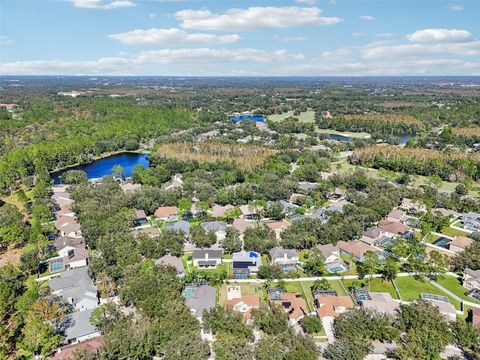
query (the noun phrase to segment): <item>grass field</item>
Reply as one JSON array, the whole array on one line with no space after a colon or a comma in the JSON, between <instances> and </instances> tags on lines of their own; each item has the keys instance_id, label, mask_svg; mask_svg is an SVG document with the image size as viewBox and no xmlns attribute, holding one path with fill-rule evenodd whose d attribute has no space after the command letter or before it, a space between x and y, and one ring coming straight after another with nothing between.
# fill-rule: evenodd
<instances>
[{"instance_id":1,"label":"grass field","mask_svg":"<svg viewBox=\"0 0 480 360\"><path fill-rule=\"evenodd\" d=\"M469 235L468 233L463 231L459 230L449 227L446 227L442 229L441 233L448 236L453 237L460 236L464 236L468 237Z\"/></svg>"},{"instance_id":2,"label":"grass field","mask_svg":"<svg viewBox=\"0 0 480 360\"><path fill-rule=\"evenodd\" d=\"M454 299L450 297L442 291L431 284L427 280L423 281L418 280L413 277L399 277L394 280L400 293L402 300L407 301L412 301L420 299L421 293L428 293L440 295L448 297L451 303L458 309L460 309L460 303Z\"/></svg>"},{"instance_id":3,"label":"grass field","mask_svg":"<svg viewBox=\"0 0 480 360\"><path fill-rule=\"evenodd\" d=\"M322 129L317 127L316 126L315 131L320 134L325 134L342 135L350 138L365 139L371 138L371 135L367 133L363 132L352 132L346 131L342 132L331 129Z\"/></svg>"},{"instance_id":4,"label":"grass field","mask_svg":"<svg viewBox=\"0 0 480 360\"><path fill-rule=\"evenodd\" d=\"M242 283L241 284L233 282L229 284L223 284L218 288L217 304L223 307L227 298L227 285L240 285L242 297L244 295L257 295L262 303L265 301L264 295L263 288L262 284L246 283Z\"/></svg>"},{"instance_id":5,"label":"grass field","mask_svg":"<svg viewBox=\"0 0 480 360\"><path fill-rule=\"evenodd\" d=\"M348 290L350 286L355 282L358 284L362 284L371 292L389 292L393 299L398 299L398 297L393 286L391 282L385 281L380 278L373 278L369 280L342 280L344 285Z\"/></svg>"},{"instance_id":6,"label":"grass field","mask_svg":"<svg viewBox=\"0 0 480 360\"><path fill-rule=\"evenodd\" d=\"M437 283L453 293L464 300L476 303L480 303L480 302L470 297L465 295L465 294L468 290L461 285L461 280L456 278L452 276L446 276L443 278L439 279L436 281Z\"/></svg>"},{"instance_id":7,"label":"grass field","mask_svg":"<svg viewBox=\"0 0 480 360\"><path fill-rule=\"evenodd\" d=\"M311 123L315 122L314 121L315 111L311 110L308 110L308 111L300 113L300 115L293 115L293 111L291 111L281 114L277 114L269 115L267 118L272 121L275 122L281 121L291 116L298 118L300 122Z\"/></svg>"}]
</instances>

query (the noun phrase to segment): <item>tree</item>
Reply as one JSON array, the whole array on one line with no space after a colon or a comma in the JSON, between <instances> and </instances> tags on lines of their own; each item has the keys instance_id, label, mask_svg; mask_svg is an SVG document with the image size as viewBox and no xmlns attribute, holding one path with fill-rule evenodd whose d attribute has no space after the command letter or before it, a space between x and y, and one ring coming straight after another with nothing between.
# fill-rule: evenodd
<instances>
[{"instance_id":1,"label":"tree","mask_svg":"<svg viewBox=\"0 0 480 360\"><path fill-rule=\"evenodd\" d=\"M322 328L322 324L320 320L317 316L305 316L300 320L300 324L302 328L306 333L311 334L317 333L321 332Z\"/></svg>"},{"instance_id":2,"label":"tree","mask_svg":"<svg viewBox=\"0 0 480 360\"><path fill-rule=\"evenodd\" d=\"M23 221L23 216L15 205L8 203L0 207L0 246L4 246L10 244L22 243L27 239L28 231L27 224Z\"/></svg>"},{"instance_id":3,"label":"tree","mask_svg":"<svg viewBox=\"0 0 480 360\"><path fill-rule=\"evenodd\" d=\"M264 211L264 215L268 218L274 220L281 220L284 216L283 207L281 203L279 202L271 202L269 203L268 203Z\"/></svg>"},{"instance_id":4,"label":"tree","mask_svg":"<svg viewBox=\"0 0 480 360\"><path fill-rule=\"evenodd\" d=\"M241 251L242 247L242 242L240 238L240 233L235 228L231 227L227 227L225 239L223 240L222 245L225 252L232 253L240 251Z\"/></svg>"},{"instance_id":5,"label":"tree","mask_svg":"<svg viewBox=\"0 0 480 360\"><path fill-rule=\"evenodd\" d=\"M314 276L320 276L325 274L326 272L323 255L318 251L311 251L303 266L304 271L308 274Z\"/></svg>"},{"instance_id":6,"label":"tree","mask_svg":"<svg viewBox=\"0 0 480 360\"><path fill-rule=\"evenodd\" d=\"M283 277L284 273L280 265L270 264L266 264L268 265L260 265L258 273L258 277L262 279L279 279Z\"/></svg>"},{"instance_id":7,"label":"tree","mask_svg":"<svg viewBox=\"0 0 480 360\"><path fill-rule=\"evenodd\" d=\"M214 335L221 333L229 334L235 337L252 341L254 338L251 327L245 324L243 320L243 315L229 308L226 309L220 306L216 306L215 308L205 311L203 315L203 321L204 327L207 331L211 331Z\"/></svg>"},{"instance_id":8,"label":"tree","mask_svg":"<svg viewBox=\"0 0 480 360\"><path fill-rule=\"evenodd\" d=\"M435 280L440 277L443 277L448 270L449 266L449 262L448 257L433 249L429 254L427 262L427 276L432 279Z\"/></svg>"},{"instance_id":9,"label":"tree","mask_svg":"<svg viewBox=\"0 0 480 360\"><path fill-rule=\"evenodd\" d=\"M331 285L329 281L326 279L323 279L319 280L315 280L312 285L311 289L314 290L329 290L331 289Z\"/></svg>"},{"instance_id":10,"label":"tree","mask_svg":"<svg viewBox=\"0 0 480 360\"><path fill-rule=\"evenodd\" d=\"M256 328L264 332L269 335L273 335L281 333L288 329L288 314L279 307L275 306L269 307L265 305L261 304L259 309L253 309L252 311L253 323Z\"/></svg>"},{"instance_id":11,"label":"tree","mask_svg":"<svg viewBox=\"0 0 480 360\"><path fill-rule=\"evenodd\" d=\"M475 270L480 269L480 242L476 241L465 249L466 250L462 252L453 259L454 268L458 271L464 271L465 268L469 268Z\"/></svg>"},{"instance_id":12,"label":"tree","mask_svg":"<svg viewBox=\"0 0 480 360\"><path fill-rule=\"evenodd\" d=\"M459 195L460 196L466 195L468 192L468 191L467 187L463 184L458 184L455 188L455 193Z\"/></svg>"},{"instance_id":13,"label":"tree","mask_svg":"<svg viewBox=\"0 0 480 360\"><path fill-rule=\"evenodd\" d=\"M124 179L125 177L125 172L124 168L120 165L114 165L112 168L112 174L114 178L119 179Z\"/></svg>"},{"instance_id":14,"label":"tree","mask_svg":"<svg viewBox=\"0 0 480 360\"><path fill-rule=\"evenodd\" d=\"M89 181L85 172L81 170L68 170L64 172L59 176L64 184L85 184Z\"/></svg>"},{"instance_id":15,"label":"tree","mask_svg":"<svg viewBox=\"0 0 480 360\"><path fill-rule=\"evenodd\" d=\"M207 232L200 226L195 226L193 227L192 227L190 232L191 238L192 243L196 246L200 248L210 247L211 246L216 243L217 239L215 233L211 232Z\"/></svg>"},{"instance_id":16,"label":"tree","mask_svg":"<svg viewBox=\"0 0 480 360\"><path fill-rule=\"evenodd\" d=\"M399 267L397 263L394 259L390 258L388 258L385 262L381 270L382 275L385 280L390 281L394 280L396 277L399 271Z\"/></svg>"},{"instance_id":17,"label":"tree","mask_svg":"<svg viewBox=\"0 0 480 360\"><path fill-rule=\"evenodd\" d=\"M369 340L361 338L357 338L349 339L345 338L345 339L338 340L334 343L327 346L324 352L324 357L330 360L343 360L347 359L352 360L362 360L373 350L373 346Z\"/></svg>"},{"instance_id":18,"label":"tree","mask_svg":"<svg viewBox=\"0 0 480 360\"><path fill-rule=\"evenodd\" d=\"M371 274L376 273L380 266L380 259L377 253L376 253L372 251L367 251L365 254L364 259L362 262L358 262L357 265L357 271L360 279L363 279L366 275L370 275Z\"/></svg>"},{"instance_id":19,"label":"tree","mask_svg":"<svg viewBox=\"0 0 480 360\"><path fill-rule=\"evenodd\" d=\"M266 253L272 248L276 246L276 239L274 233L263 227L257 227L255 228L250 228L245 231L244 238L244 246L245 250L250 251L256 251L262 254Z\"/></svg>"}]
</instances>

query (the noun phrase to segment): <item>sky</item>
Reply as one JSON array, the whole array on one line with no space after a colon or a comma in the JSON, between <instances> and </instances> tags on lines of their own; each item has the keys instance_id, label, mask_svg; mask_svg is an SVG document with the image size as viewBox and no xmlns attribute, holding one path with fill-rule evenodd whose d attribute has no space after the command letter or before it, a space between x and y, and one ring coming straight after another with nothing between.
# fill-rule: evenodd
<instances>
[{"instance_id":1,"label":"sky","mask_svg":"<svg viewBox=\"0 0 480 360\"><path fill-rule=\"evenodd\" d=\"M0 75L145 75L168 76L357 76L480 75L480 1L388 0L366 1L318 0L282 0L270 1L224 0L204 1L170 0L0 0Z\"/></svg>"}]
</instances>

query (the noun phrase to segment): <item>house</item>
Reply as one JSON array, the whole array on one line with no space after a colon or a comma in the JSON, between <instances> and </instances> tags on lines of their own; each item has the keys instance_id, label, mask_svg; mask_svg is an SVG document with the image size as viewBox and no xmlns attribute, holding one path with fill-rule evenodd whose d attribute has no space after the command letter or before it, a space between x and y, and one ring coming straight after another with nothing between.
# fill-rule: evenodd
<instances>
[{"instance_id":1,"label":"house","mask_svg":"<svg viewBox=\"0 0 480 360\"><path fill-rule=\"evenodd\" d=\"M328 194L328 199L333 201L337 201L343 199L345 196L345 191L337 187L332 192Z\"/></svg>"},{"instance_id":2,"label":"house","mask_svg":"<svg viewBox=\"0 0 480 360\"><path fill-rule=\"evenodd\" d=\"M277 239L280 239L281 235L282 232L291 227L291 223L285 220L281 220L281 221L268 222L265 224L267 228L271 231L274 231Z\"/></svg>"},{"instance_id":3,"label":"house","mask_svg":"<svg viewBox=\"0 0 480 360\"><path fill-rule=\"evenodd\" d=\"M393 299L390 293L382 292L369 292L370 298L361 302L361 306L365 309L376 311L376 312L391 315L393 316L397 314L397 310L399 309L400 304Z\"/></svg>"},{"instance_id":4,"label":"house","mask_svg":"<svg viewBox=\"0 0 480 360\"><path fill-rule=\"evenodd\" d=\"M73 217L65 215L58 217L54 224L55 228L59 231L62 237L67 237L78 238L82 237L81 232L81 228L80 226Z\"/></svg>"},{"instance_id":5,"label":"house","mask_svg":"<svg viewBox=\"0 0 480 360\"><path fill-rule=\"evenodd\" d=\"M247 229L252 229L257 227L258 226L257 223L253 222L250 222L243 219L235 219L232 224L235 229L241 234L239 235L244 235Z\"/></svg>"},{"instance_id":6,"label":"house","mask_svg":"<svg viewBox=\"0 0 480 360\"><path fill-rule=\"evenodd\" d=\"M319 188L319 184L315 182L310 182L302 181L298 183L298 190L303 193L309 193Z\"/></svg>"},{"instance_id":7,"label":"house","mask_svg":"<svg viewBox=\"0 0 480 360\"><path fill-rule=\"evenodd\" d=\"M360 240L370 245L374 245L384 236L384 232L379 228L378 227L374 227L374 228L367 229L363 234Z\"/></svg>"},{"instance_id":8,"label":"house","mask_svg":"<svg viewBox=\"0 0 480 360\"><path fill-rule=\"evenodd\" d=\"M424 299L429 302L430 302L431 305L437 308L440 313L444 318L446 322L452 322L456 320L457 312L455 306L448 302L440 300L428 299Z\"/></svg>"},{"instance_id":9,"label":"house","mask_svg":"<svg viewBox=\"0 0 480 360\"><path fill-rule=\"evenodd\" d=\"M82 342L100 336L100 332L91 324L90 319L93 309L88 309L84 311L78 311L70 314L66 316L66 319L62 322L65 327L65 341L69 344L73 344Z\"/></svg>"},{"instance_id":10,"label":"house","mask_svg":"<svg viewBox=\"0 0 480 360\"><path fill-rule=\"evenodd\" d=\"M187 215L187 218L198 218L203 217L207 215L207 211L200 207L198 203L195 203L191 206L189 214L185 214Z\"/></svg>"},{"instance_id":11,"label":"house","mask_svg":"<svg viewBox=\"0 0 480 360\"><path fill-rule=\"evenodd\" d=\"M480 231L480 213L470 212L468 213L463 215L462 218L463 228L467 230L475 232L476 231Z\"/></svg>"},{"instance_id":12,"label":"house","mask_svg":"<svg viewBox=\"0 0 480 360\"><path fill-rule=\"evenodd\" d=\"M228 225L226 222L222 221L209 221L201 223L201 227L207 232L213 232L215 235L218 241L225 239L226 233L226 229Z\"/></svg>"},{"instance_id":13,"label":"house","mask_svg":"<svg viewBox=\"0 0 480 360\"><path fill-rule=\"evenodd\" d=\"M407 215L403 210L398 209L394 209L390 211L390 213L386 216L386 220L391 222L404 223L408 220L408 216Z\"/></svg>"},{"instance_id":14,"label":"house","mask_svg":"<svg viewBox=\"0 0 480 360\"><path fill-rule=\"evenodd\" d=\"M217 250L203 249L201 250L194 250L192 256L193 266L201 268L216 268L222 261L221 256L222 258L222 250Z\"/></svg>"},{"instance_id":15,"label":"house","mask_svg":"<svg viewBox=\"0 0 480 360\"><path fill-rule=\"evenodd\" d=\"M157 208L154 214L157 219L168 221L173 221L178 220L178 208L175 206L168 206L164 207L161 207Z\"/></svg>"},{"instance_id":16,"label":"house","mask_svg":"<svg viewBox=\"0 0 480 360\"><path fill-rule=\"evenodd\" d=\"M320 220L323 223L329 220L330 218L331 217L327 214L328 210L323 208L320 208L316 210L315 213L305 216L308 218Z\"/></svg>"},{"instance_id":17,"label":"house","mask_svg":"<svg viewBox=\"0 0 480 360\"><path fill-rule=\"evenodd\" d=\"M283 211L286 215L287 216L295 214L298 209L300 208L299 206L288 201L282 200L279 201L283 208Z\"/></svg>"},{"instance_id":18,"label":"house","mask_svg":"<svg viewBox=\"0 0 480 360\"><path fill-rule=\"evenodd\" d=\"M161 185L161 188L165 190L170 190L179 188L179 189L183 188L183 184L182 175L180 174L175 174L174 176L173 174L172 180L165 183Z\"/></svg>"},{"instance_id":19,"label":"house","mask_svg":"<svg viewBox=\"0 0 480 360\"><path fill-rule=\"evenodd\" d=\"M141 209L136 209L134 210L135 214L135 218L133 222L134 224L134 226L140 226L145 224L148 223L147 217L145 211Z\"/></svg>"},{"instance_id":20,"label":"house","mask_svg":"<svg viewBox=\"0 0 480 360\"><path fill-rule=\"evenodd\" d=\"M456 253L460 253L464 251L465 251L466 248L474 243L474 240L470 238L463 236L458 236L449 242L449 250L450 250Z\"/></svg>"},{"instance_id":21,"label":"house","mask_svg":"<svg viewBox=\"0 0 480 360\"><path fill-rule=\"evenodd\" d=\"M181 259L170 254L167 254L162 257L156 260L155 263L157 265L170 266L175 268L177 272L177 277L183 278L185 275L185 270Z\"/></svg>"},{"instance_id":22,"label":"house","mask_svg":"<svg viewBox=\"0 0 480 360\"><path fill-rule=\"evenodd\" d=\"M197 319L201 319L204 311L209 310L215 307L216 303L216 289L208 285L202 285L197 287L195 286L188 286L184 289L183 294L185 298L185 305L189 308L191 312Z\"/></svg>"},{"instance_id":23,"label":"house","mask_svg":"<svg viewBox=\"0 0 480 360\"><path fill-rule=\"evenodd\" d=\"M232 254L232 264L233 274L235 279L244 279L248 278L252 274L256 274L258 271L261 264L261 256L258 252L250 251L241 251Z\"/></svg>"},{"instance_id":24,"label":"house","mask_svg":"<svg viewBox=\"0 0 480 360\"><path fill-rule=\"evenodd\" d=\"M403 210L407 212L418 213L426 212L427 210L426 206L424 203L407 198L403 198L402 201L401 205L398 207Z\"/></svg>"},{"instance_id":25,"label":"house","mask_svg":"<svg viewBox=\"0 0 480 360\"><path fill-rule=\"evenodd\" d=\"M480 289L480 270L474 270L467 268L464 271L464 275L462 279L462 286L470 290L476 289Z\"/></svg>"},{"instance_id":26,"label":"house","mask_svg":"<svg viewBox=\"0 0 480 360\"><path fill-rule=\"evenodd\" d=\"M51 198L59 207L67 206L71 206L74 202L70 197L69 193L68 193L64 191L60 191L56 192L54 190L54 193Z\"/></svg>"},{"instance_id":27,"label":"house","mask_svg":"<svg viewBox=\"0 0 480 360\"><path fill-rule=\"evenodd\" d=\"M443 217L447 217L449 216L453 218L456 218L461 216L462 215L458 212L457 211L444 208L433 208L432 211L433 214L436 214L438 211Z\"/></svg>"},{"instance_id":28,"label":"house","mask_svg":"<svg viewBox=\"0 0 480 360\"><path fill-rule=\"evenodd\" d=\"M85 267L82 268L72 269L59 274L60 275L49 279L49 284L52 294L60 296L68 303L74 306L78 311L82 311L96 308L98 303L97 290L88 274L88 269Z\"/></svg>"},{"instance_id":29,"label":"house","mask_svg":"<svg viewBox=\"0 0 480 360\"><path fill-rule=\"evenodd\" d=\"M240 285L228 285L227 288L227 299L225 302L225 308L230 308L235 311L239 312L244 315L244 319L247 323L251 322L252 309L259 309L260 301L258 295L241 295L241 290Z\"/></svg>"},{"instance_id":30,"label":"house","mask_svg":"<svg viewBox=\"0 0 480 360\"><path fill-rule=\"evenodd\" d=\"M149 236L147 237L154 238L160 236L160 232L159 228L155 226L155 227L146 228L140 229L136 229L133 231L133 235L136 239L137 238L142 235Z\"/></svg>"},{"instance_id":31,"label":"house","mask_svg":"<svg viewBox=\"0 0 480 360\"><path fill-rule=\"evenodd\" d=\"M0 108L5 108L7 110L13 110L17 108L17 104L13 103L1 103L0 106Z\"/></svg>"},{"instance_id":32,"label":"house","mask_svg":"<svg viewBox=\"0 0 480 360\"><path fill-rule=\"evenodd\" d=\"M330 317L334 318L347 311L353 308L354 304L349 296L324 296L317 294L314 298L315 305L317 306L317 316L321 319L325 317Z\"/></svg>"},{"instance_id":33,"label":"house","mask_svg":"<svg viewBox=\"0 0 480 360\"><path fill-rule=\"evenodd\" d=\"M329 205L326 210L332 212L343 212L343 208L348 205L352 205L350 202L344 199L339 199L341 200L338 200Z\"/></svg>"},{"instance_id":34,"label":"house","mask_svg":"<svg viewBox=\"0 0 480 360\"><path fill-rule=\"evenodd\" d=\"M103 336L97 336L81 342L79 343L69 345L62 348L57 351L53 356L48 359L52 360L69 360L73 358L74 352L79 351L84 351L96 354L103 343Z\"/></svg>"},{"instance_id":35,"label":"house","mask_svg":"<svg viewBox=\"0 0 480 360\"><path fill-rule=\"evenodd\" d=\"M278 246L271 249L269 253L271 260L272 265L277 265L281 266L284 272L292 272L296 271L299 261L299 256L298 252L294 249L285 249L282 247Z\"/></svg>"},{"instance_id":36,"label":"house","mask_svg":"<svg viewBox=\"0 0 480 360\"><path fill-rule=\"evenodd\" d=\"M348 256L352 256L356 261L363 262L366 252L370 251L378 253L377 249L361 241L357 240L353 240L348 242L342 241L337 242L336 246L340 249L340 253L344 254Z\"/></svg>"},{"instance_id":37,"label":"house","mask_svg":"<svg viewBox=\"0 0 480 360\"><path fill-rule=\"evenodd\" d=\"M472 313L472 326L476 329L480 329L480 308L473 308Z\"/></svg>"},{"instance_id":38,"label":"house","mask_svg":"<svg viewBox=\"0 0 480 360\"><path fill-rule=\"evenodd\" d=\"M333 273L340 273L348 270L348 266L345 262L341 260L339 248L331 244L327 244L325 245L317 245L316 248L322 255L324 259L324 264L327 271Z\"/></svg>"},{"instance_id":39,"label":"house","mask_svg":"<svg viewBox=\"0 0 480 360\"><path fill-rule=\"evenodd\" d=\"M259 212L264 208L260 206L250 205L242 205L241 207L240 205L240 210L244 219L247 220L259 220L260 216Z\"/></svg>"},{"instance_id":40,"label":"house","mask_svg":"<svg viewBox=\"0 0 480 360\"><path fill-rule=\"evenodd\" d=\"M141 188L141 184L134 184L127 182L126 183L122 183L121 182L120 187L124 193L131 193L137 191L139 191Z\"/></svg>"},{"instance_id":41,"label":"house","mask_svg":"<svg viewBox=\"0 0 480 360\"><path fill-rule=\"evenodd\" d=\"M228 210L232 210L235 209L235 206L228 204L229 205L222 206L218 205L214 205L211 212L211 216L215 218L223 218Z\"/></svg>"},{"instance_id":42,"label":"house","mask_svg":"<svg viewBox=\"0 0 480 360\"><path fill-rule=\"evenodd\" d=\"M165 230L168 231L179 231L183 232L186 238L189 237L190 233L190 224L189 222L184 220L174 222L170 222L165 225Z\"/></svg>"},{"instance_id":43,"label":"house","mask_svg":"<svg viewBox=\"0 0 480 360\"><path fill-rule=\"evenodd\" d=\"M384 235L389 236L387 237L399 236L407 238L412 235L411 229L410 227L399 222L394 221L386 219L379 221L378 228L384 232Z\"/></svg>"},{"instance_id":44,"label":"house","mask_svg":"<svg viewBox=\"0 0 480 360\"><path fill-rule=\"evenodd\" d=\"M58 255L58 256L49 259L50 270L53 272L77 268L87 266L88 260L88 254L85 248L84 239L82 238L78 238L60 237L54 241L53 245Z\"/></svg>"},{"instance_id":45,"label":"house","mask_svg":"<svg viewBox=\"0 0 480 360\"><path fill-rule=\"evenodd\" d=\"M269 301L271 305L275 306L279 306L288 314L290 325L296 325L302 318L308 314L308 309L305 301L300 294L296 293L282 293L279 299L270 299Z\"/></svg>"}]
</instances>

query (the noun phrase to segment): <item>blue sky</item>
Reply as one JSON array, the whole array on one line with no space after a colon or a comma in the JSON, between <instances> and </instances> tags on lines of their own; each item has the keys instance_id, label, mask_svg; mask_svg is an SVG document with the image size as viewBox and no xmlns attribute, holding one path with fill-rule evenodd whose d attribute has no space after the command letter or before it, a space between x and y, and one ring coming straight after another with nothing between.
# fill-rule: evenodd
<instances>
[{"instance_id":1,"label":"blue sky","mask_svg":"<svg viewBox=\"0 0 480 360\"><path fill-rule=\"evenodd\" d=\"M209 75L298 76L362 75L480 75L480 1L390 1L294 0L262 1L111 0L0 0L0 75Z\"/></svg>"}]
</instances>

